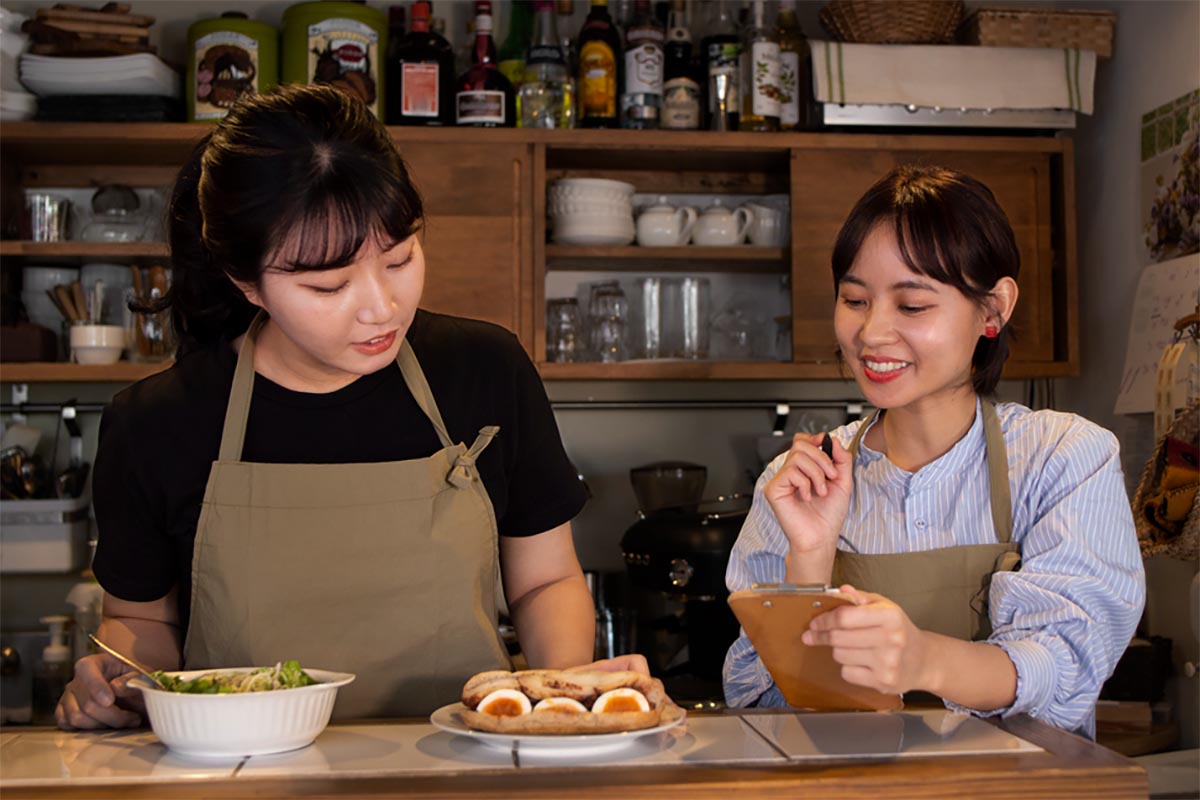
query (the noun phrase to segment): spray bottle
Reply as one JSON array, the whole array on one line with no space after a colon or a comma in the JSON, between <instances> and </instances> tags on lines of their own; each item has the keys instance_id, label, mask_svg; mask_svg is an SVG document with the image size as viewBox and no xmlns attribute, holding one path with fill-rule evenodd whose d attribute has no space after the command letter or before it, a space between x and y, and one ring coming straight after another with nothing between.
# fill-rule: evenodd
<instances>
[{"instance_id":1,"label":"spray bottle","mask_svg":"<svg viewBox=\"0 0 1200 800\"><path fill-rule=\"evenodd\" d=\"M66 625L71 621L69 617L62 615L40 617L40 622L49 626L50 643L43 650L41 661L35 666L32 699L34 725L55 725L54 712L58 702L73 675L73 668L71 660L72 651L67 642Z\"/></svg>"}]
</instances>

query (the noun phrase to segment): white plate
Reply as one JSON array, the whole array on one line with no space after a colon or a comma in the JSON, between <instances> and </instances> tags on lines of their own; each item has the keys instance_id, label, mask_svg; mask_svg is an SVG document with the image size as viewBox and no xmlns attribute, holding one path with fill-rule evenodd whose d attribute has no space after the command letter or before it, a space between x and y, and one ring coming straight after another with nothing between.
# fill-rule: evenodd
<instances>
[{"instance_id":1,"label":"white plate","mask_svg":"<svg viewBox=\"0 0 1200 800\"><path fill-rule=\"evenodd\" d=\"M687 714L681 710L678 715L655 727L640 730L623 732L565 735L529 734L505 734L480 731L469 728L458 713L466 707L461 703L453 703L440 708L431 714L430 722L441 730L475 739L485 745L507 751L517 747L519 753L542 756L597 755L619 750L629 746L643 737L657 734L675 727L685 720Z\"/></svg>"}]
</instances>

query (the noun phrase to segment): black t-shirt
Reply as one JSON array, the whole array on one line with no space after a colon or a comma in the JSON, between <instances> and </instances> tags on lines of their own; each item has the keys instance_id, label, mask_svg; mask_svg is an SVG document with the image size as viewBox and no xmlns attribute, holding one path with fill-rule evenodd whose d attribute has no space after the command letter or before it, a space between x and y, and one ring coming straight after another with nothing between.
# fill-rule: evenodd
<instances>
[{"instance_id":1,"label":"black t-shirt","mask_svg":"<svg viewBox=\"0 0 1200 800\"><path fill-rule=\"evenodd\" d=\"M169 369L117 393L102 417L93 481L93 500L99 535L93 570L104 590L129 601L152 601L179 585L181 624L188 625L193 544L211 464L217 457L237 355L228 342L188 353ZM572 519L582 508L587 496L564 451L553 414L539 376L515 337L500 327L481 322L419 311L406 335L426 377L452 440L470 445L484 425L499 425L501 431L476 462L496 514L500 536L521 537L545 532ZM364 463L425 458L442 449L435 430L408 390L396 362L329 394L295 393L256 374L242 461L265 463Z\"/></svg>"}]
</instances>

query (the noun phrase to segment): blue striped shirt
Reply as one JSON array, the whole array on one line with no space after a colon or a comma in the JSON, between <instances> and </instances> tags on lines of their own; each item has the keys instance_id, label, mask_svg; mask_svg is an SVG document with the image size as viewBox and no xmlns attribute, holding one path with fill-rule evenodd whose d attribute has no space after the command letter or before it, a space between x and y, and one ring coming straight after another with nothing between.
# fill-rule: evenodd
<instances>
[{"instance_id":1,"label":"blue striped shirt","mask_svg":"<svg viewBox=\"0 0 1200 800\"><path fill-rule=\"evenodd\" d=\"M1010 707L988 711L962 710L985 716L1025 713L1061 728L1094 736L1094 708L1098 694L1129 642L1145 603L1145 577L1114 435L1075 414L1032 410L1015 403L996 406L1007 451L1013 507L1013 540L1021 546L1021 570L994 575L988 603L993 632L988 641L1004 649L1017 669L1016 699ZM998 541L991 517L984 434L979 408L969 432L944 455L913 473L906 472L862 443L854 467L854 488L839 547L867 554L900 553ZM752 507L732 552L725 581L731 591L785 580L786 537L764 497L763 488L781 466L786 453L769 464L756 484ZM787 705L743 631L726 656L723 689L730 707ZM830 432L847 448L862 421Z\"/></svg>"}]
</instances>

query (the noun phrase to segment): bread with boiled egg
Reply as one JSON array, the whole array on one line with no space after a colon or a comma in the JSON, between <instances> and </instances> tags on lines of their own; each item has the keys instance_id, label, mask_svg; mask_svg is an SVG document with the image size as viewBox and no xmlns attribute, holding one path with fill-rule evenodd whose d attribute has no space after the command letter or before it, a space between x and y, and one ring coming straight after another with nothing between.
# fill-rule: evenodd
<instances>
[{"instance_id":1,"label":"bread with boiled egg","mask_svg":"<svg viewBox=\"0 0 1200 800\"><path fill-rule=\"evenodd\" d=\"M483 731L519 734L558 734L603 733L639 730L656 726L683 713L667 696L660 680L636 672L526 670L514 672L493 671L476 674L465 685L462 694L462 719L467 726Z\"/></svg>"}]
</instances>

